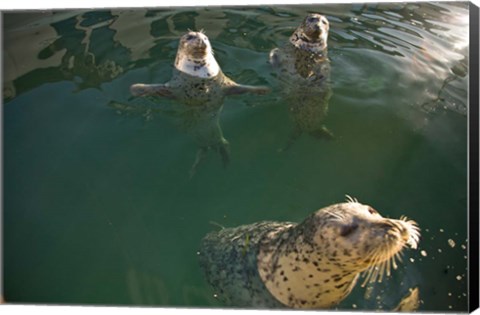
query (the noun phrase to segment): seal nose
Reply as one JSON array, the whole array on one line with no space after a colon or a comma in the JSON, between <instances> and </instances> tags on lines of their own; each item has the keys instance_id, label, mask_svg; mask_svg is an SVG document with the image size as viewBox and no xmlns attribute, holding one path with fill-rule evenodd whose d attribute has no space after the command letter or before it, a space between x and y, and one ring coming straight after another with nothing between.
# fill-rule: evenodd
<instances>
[{"instance_id":1,"label":"seal nose","mask_svg":"<svg viewBox=\"0 0 480 315\"><path fill-rule=\"evenodd\" d=\"M199 47L205 48L207 46L206 39L202 38L202 36L200 36L200 34L192 32L193 33L188 33L185 37L186 41L191 42L195 45Z\"/></svg>"},{"instance_id":2,"label":"seal nose","mask_svg":"<svg viewBox=\"0 0 480 315\"><path fill-rule=\"evenodd\" d=\"M382 223L378 223L378 227L387 231L395 227L395 225L390 222L380 222Z\"/></svg>"},{"instance_id":3,"label":"seal nose","mask_svg":"<svg viewBox=\"0 0 480 315\"><path fill-rule=\"evenodd\" d=\"M192 49L197 53L205 51L206 47L207 47L205 43L201 40L197 40L193 46Z\"/></svg>"},{"instance_id":4,"label":"seal nose","mask_svg":"<svg viewBox=\"0 0 480 315\"><path fill-rule=\"evenodd\" d=\"M398 228L400 232L401 237L406 241L408 241L410 238L410 234L407 228L401 224L398 227Z\"/></svg>"},{"instance_id":5,"label":"seal nose","mask_svg":"<svg viewBox=\"0 0 480 315\"><path fill-rule=\"evenodd\" d=\"M208 45L207 42L208 41L207 39L202 37L203 36L197 36L195 40L195 45L200 49L206 49Z\"/></svg>"},{"instance_id":6,"label":"seal nose","mask_svg":"<svg viewBox=\"0 0 480 315\"><path fill-rule=\"evenodd\" d=\"M380 222L378 226L386 232L389 233L399 233L396 235L399 235L402 239L407 240L411 237L410 236L408 229L400 222L394 221L387 221L385 222ZM393 232L388 232L391 231Z\"/></svg>"},{"instance_id":7,"label":"seal nose","mask_svg":"<svg viewBox=\"0 0 480 315\"><path fill-rule=\"evenodd\" d=\"M306 32L305 32L308 37L313 40L320 38L323 32L323 30L320 24L318 23L315 24L310 26Z\"/></svg>"}]
</instances>

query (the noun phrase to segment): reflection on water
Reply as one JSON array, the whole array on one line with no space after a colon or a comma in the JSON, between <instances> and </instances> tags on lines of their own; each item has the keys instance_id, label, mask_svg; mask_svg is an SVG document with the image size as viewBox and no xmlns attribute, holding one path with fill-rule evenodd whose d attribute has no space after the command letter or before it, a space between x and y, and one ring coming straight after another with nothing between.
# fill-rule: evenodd
<instances>
[{"instance_id":1,"label":"reflection on water","mask_svg":"<svg viewBox=\"0 0 480 315\"><path fill-rule=\"evenodd\" d=\"M79 90L91 87L98 87L104 82L110 81L123 72L122 66L126 61L125 49L118 45L112 38L114 32L107 29L115 17L109 13L101 14L87 12L61 20L55 22L57 13L48 12L43 14L31 13L25 15L36 16L40 19L55 20L47 26L42 24L39 31L36 27L36 23L29 24L25 27L13 27L13 32L6 32L6 42L13 42L14 46L6 45L6 57L5 70L8 74L5 79L8 86L6 95L7 99L13 97L17 94L46 82L54 82L64 80L75 82ZM6 15L6 25L15 21L9 21L10 15ZM115 56L106 56L113 51ZM59 13L60 16L66 13ZM20 22L24 19L20 17ZM22 38L18 42L17 38Z\"/></svg>"},{"instance_id":2,"label":"reflection on water","mask_svg":"<svg viewBox=\"0 0 480 315\"><path fill-rule=\"evenodd\" d=\"M153 10L119 10L88 12L78 14L67 12L24 13L5 15L5 40L10 44L5 47L5 69L4 98L8 100L47 81L54 82L66 79L77 83L79 89L90 87L99 88L102 83L110 81L129 69L156 64L175 54L175 40L187 29L206 29L209 37L227 45L263 51L281 44L282 38L289 34L307 7L299 6L293 8L280 6L272 8L240 8L232 7L226 10L200 9L193 11L184 8L176 10L161 9ZM441 100L439 107L466 114L466 105L462 100L465 95L458 95L458 88L447 89L444 85L452 87L451 76L455 74L456 64L468 59L467 4L460 3L420 4L361 4L321 6L331 22L330 36L335 57L351 74L336 84L339 89L368 78L367 84L361 86L365 93L374 93L381 89L400 89L415 92L410 104L419 106ZM386 80L374 72L367 76L363 73L362 62L373 62L378 69L387 66L396 70L392 80ZM455 101L447 103L438 97L439 91L444 91ZM360 55L365 51L382 52L380 59ZM350 53L353 48L359 60L342 58ZM408 83L395 87L391 85L400 79ZM221 48L217 48L218 55L224 55Z\"/></svg>"},{"instance_id":3,"label":"reflection on water","mask_svg":"<svg viewBox=\"0 0 480 315\"><path fill-rule=\"evenodd\" d=\"M418 288L421 311L467 311L467 192L468 34L468 2L440 3L341 4L284 6L132 9L19 12L4 13L3 79L4 143L5 300L13 302L131 304L186 306L221 306L199 272L196 254L201 237L211 230L210 220L227 227L267 220L299 221L314 209L340 201L346 193L377 205L390 217L405 215L416 220L423 231L419 249L403 256L404 263L383 283L356 288L338 309L393 309L414 288ZM135 82L158 83L170 80L179 37L189 29L206 31L223 72L237 82L272 87L275 93L226 98L222 111L196 112L169 100L131 98L129 87ZM328 87L310 98L299 86L295 94L279 84L278 75L268 62L269 51L282 46L309 11L323 13L330 21ZM206 159L192 180L183 175L191 165L197 148L204 139L203 130L222 143L231 142L232 162L223 170L215 159ZM290 150L278 153L295 128L310 130L304 114L288 113L305 98L319 119L311 124L328 126L337 141L318 141L310 137L298 137Z\"/></svg>"}]
</instances>

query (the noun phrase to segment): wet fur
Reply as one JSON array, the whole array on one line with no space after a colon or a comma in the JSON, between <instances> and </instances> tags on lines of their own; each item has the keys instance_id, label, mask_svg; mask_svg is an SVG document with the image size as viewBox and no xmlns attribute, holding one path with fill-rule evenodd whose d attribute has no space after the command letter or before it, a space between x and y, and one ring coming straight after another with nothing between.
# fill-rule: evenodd
<instances>
[{"instance_id":1,"label":"wet fur","mask_svg":"<svg viewBox=\"0 0 480 315\"><path fill-rule=\"evenodd\" d=\"M294 129L285 149L289 148L301 134L306 133L317 139L333 139L333 134L323 125L328 111L328 103L332 94L330 84L330 63L327 56L327 42L329 26L328 21L325 17L319 14L310 14L292 34L288 42L282 47L273 49L270 54L270 63L275 71L282 91L283 98L289 106L288 110L294 124Z\"/></svg>"},{"instance_id":2,"label":"wet fur","mask_svg":"<svg viewBox=\"0 0 480 315\"><path fill-rule=\"evenodd\" d=\"M215 289L218 297L233 306L311 308L329 308L339 303L350 293L361 273L366 272L368 281L378 281L382 276L379 271L376 277L369 275L378 266L382 273L390 272L386 266L406 247L415 248L419 237L419 232L415 222L402 218L398 220L384 218L369 206L351 200L345 203L337 204L319 210L308 217L300 224L288 222L262 222L210 233L203 239L200 254L200 261L209 282Z\"/></svg>"},{"instance_id":3,"label":"wet fur","mask_svg":"<svg viewBox=\"0 0 480 315\"><path fill-rule=\"evenodd\" d=\"M150 96L164 97L177 100L187 108L181 113L184 118L183 126L188 125L188 129L195 139L199 148L190 172L190 178L194 175L198 166L204 158L208 150L215 150L220 156L224 166L230 161L228 142L224 137L220 127L219 118L225 96L247 93L260 94L265 94L269 92L269 88L258 86L259 87L237 84L223 73L213 55L213 50L207 36L202 32L190 31L180 38L179 45L174 65L172 78L165 84L147 84L141 83L133 84L130 89L132 94L139 97Z\"/></svg>"}]
</instances>

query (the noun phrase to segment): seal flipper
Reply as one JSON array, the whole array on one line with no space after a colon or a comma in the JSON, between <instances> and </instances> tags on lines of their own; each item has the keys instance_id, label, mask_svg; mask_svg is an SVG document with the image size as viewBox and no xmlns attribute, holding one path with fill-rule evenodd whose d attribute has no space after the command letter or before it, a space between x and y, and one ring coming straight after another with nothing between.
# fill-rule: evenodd
<instances>
[{"instance_id":1,"label":"seal flipper","mask_svg":"<svg viewBox=\"0 0 480 315\"><path fill-rule=\"evenodd\" d=\"M283 152L288 150L296 141L303 133L303 132L300 127L295 127L289 138L287 143L284 148L282 148L278 149L278 152Z\"/></svg>"},{"instance_id":2,"label":"seal flipper","mask_svg":"<svg viewBox=\"0 0 480 315\"><path fill-rule=\"evenodd\" d=\"M209 148L204 147L200 147L197 151L196 157L194 162L190 170L190 178L191 180L196 173L196 172L199 165L204 159L206 156L208 149Z\"/></svg>"},{"instance_id":3,"label":"seal flipper","mask_svg":"<svg viewBox=\"0 0 480 315\"><path fill-rule=\"evenodd\" d=\"M333 140L335 137L333 133L327 128L323 125L321 128L308 132L310 135L316 139L322 140L326 139L327 140ZM293 131L285 147L278 150L278 152L283 152L289 149L303 133L303 130L297 126Z\"/></svg>"},{"instance_id":4,"label":"seal flipper","mask_svg":"<svg viewBox=\"0 0 480 315\"><path fill-rule=\"evenodd\" d=\"M324 126L321 127L321 128L314 130L308 133L311 135L311 136L317 139L324 139L331 140L335 138L334 134L327 128Z\"/></svg>"},{"instance_id":5,"label":"seal flipper","mask_svg":"<svg viewBox=\"0 0 480 315\"><path fill-rule=\"evenodd\" d=\"M419 293L419 289L420 288L416 287L410 289L408 294L405 295L399 303L393 310L393 312L413 312L417 310L420 304Z\"/></svg>"},{"instance_id":6,"label":"seal flipper","mask_svg":"<svg viewBox=\"0 0 480 315\"><path fill-rule=\"evenodd\" d=\"M146 96L158 96L170 98L175 98L169 86L168 87L168 83L164 84L148 84L136 83L138 84L134 84L130 87L130 91L132 95L141 97Z\"/></svg>"},{"instance_id":7,"label":"seal flipper","mask_svg":"<svg viewBox=\"0 0 480 315\"><path fill-rule=\"evenodd\" d=\"M270 88L263 86L255 86L243 85L235 84L237 85L230 86L225 88L225 94L228 95L237 95L246 93L250 93L259 95L263 95L268 93L270 92Z\"/></svg>"},{"instance_id":8,"label":"seal flipper","mask_svg":"<svg viewBox=\"0 0 480 315\"><path fill-rule=\"evenodd\" d=\"M223 167L226 168L230 161L230 157L229 144L226 139L222 139L222 140L219 144L207 147L200 147L197 152L195 160L190 170L190 180L195 175L199 165L205 158L209 149L216 150L219 154L222 160Z\"/></svg>"},{"instance_id":9,"label":"seal flipper","mask_svg":"<svg viewBox=\"0 0 480 315\"><path fill-rule=\"evenodd\" d=\"M230 157L229 144L227 140L223 138L217 147L218 153L220 154L224 168L228 165L230 161Z\"/></svg>"}]
</instances>

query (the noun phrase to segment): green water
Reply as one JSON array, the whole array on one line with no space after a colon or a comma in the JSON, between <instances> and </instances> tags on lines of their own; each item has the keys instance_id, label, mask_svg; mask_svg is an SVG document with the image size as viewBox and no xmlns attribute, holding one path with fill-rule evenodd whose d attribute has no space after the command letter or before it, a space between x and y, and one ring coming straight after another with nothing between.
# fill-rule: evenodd
<instances>
[{"instance_id":1,"label":"green water","mask_svg":"<svg viewBox=\"0 0 480 315\"><path fill-rule=\"evenodd\" d=\"M198 241L208 232L218 228L211 221L228 227L264 220L300 221L318 208L343 201L347 193L376 208L383 216L395 218L405 215L417 221L423 232L419 250L406 250L402 264L389 279L371 288L356 287L339 309L391 309L411 287L419 287L422 311L467 311L467 177L468 3L454 3L384 4L336 4L309 6L233 7L3 13L3 162L4 299L13 303L93 304L221 307L202 275L197 262ZM283 45L307 12L322 12L330 21L329 52L333 93L325 123L335 136L334 141L318 140L303 134L286 152L279 152L290 136L293 127L286 102L275 92L266 96L238 96L227 98L219 121L230 146L232 162L224 169L220 157L211 151L190 180L189 173L198 147L190 135L178 129L169 117L158 113L155 109L176 104L160 100L131 99L128 86L137 82L166 82L170 77L179 37L188 30L204 29L214 48L216 58L225 73L239 83L275 86L276 81L267 62L270 49ZM135 110L123 110L109 106L113 100Z\"/></svg>"}]
</instances>

